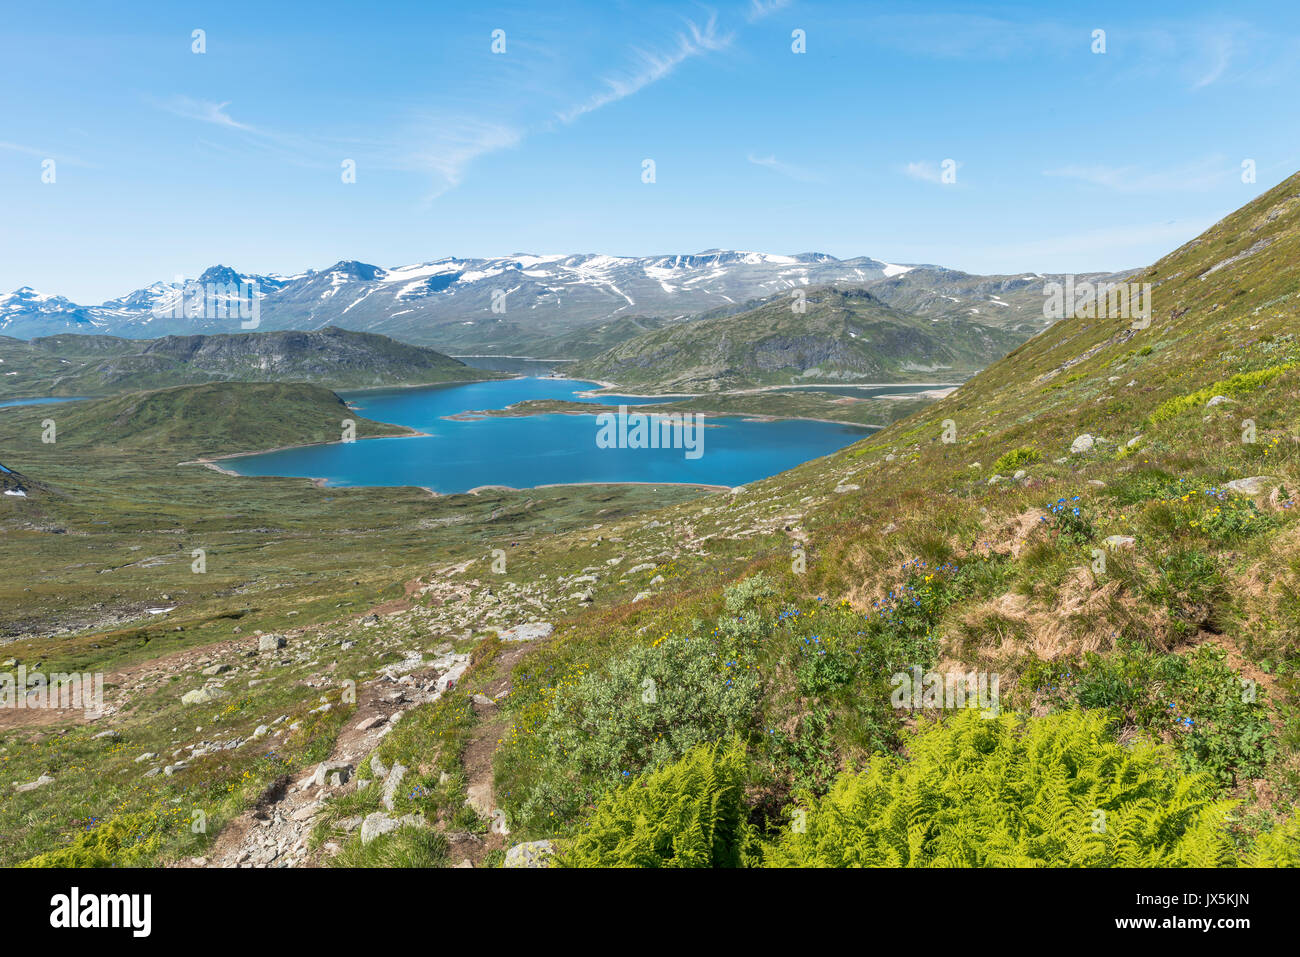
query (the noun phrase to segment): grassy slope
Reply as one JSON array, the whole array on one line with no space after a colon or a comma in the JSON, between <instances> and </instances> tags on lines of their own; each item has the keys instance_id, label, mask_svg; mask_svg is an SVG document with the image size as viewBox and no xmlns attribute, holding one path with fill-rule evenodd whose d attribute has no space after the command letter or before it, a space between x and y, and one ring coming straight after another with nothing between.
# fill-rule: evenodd
<instances>
[{"instance_id":1,"label":"grassy slope","mask_svg":"<svg viewBox=\"0 0 1300 957\"><path fill-rule=\"evenodd\" d=\"M1214 767L1225 774L1224 790L1247 804L1240 829L1268 828L1300 795L1300 721L1295 708L1300 626L1300 557L1291 499L1300 482L1293 413L1300 390L1300 344L1293 333L1300 299L1300 176L1292 178L1134 278L1155 283L1155 317L1150 329L1133 331L1128 320L1079 317L1062 322L983 372L950 397L844 451L755 485L739 498L714 497L656 518L690 534L676 537L642 521L610 532L638 545L616 551L671 555L672 576L664 593L647 603L621 604L640 581L610 595L597 614L562 624L560 638L532 656L527 671L546 679L521 684L509 700L514 726L497 758L497 786L509 810L526 820L522 797L543 777L549 744L539 733L557 691L657 636L685 631L693 617L710 618L720 611L720 582L763 569L779 583L780 607L814 611L841 599L860 616L905 581L927 591L939 586L912 575L907 562L969 565L984 581L938 603L932 664L1000 671L1012 707L1035 712L1077 700L1085 678L1090 699L1114 707L1124 725L1165 738L1193 768ZM865 758L871 749L854 717L866 705L859 686L846 698L811 701L788 684L800 640L773 642L755 663L766 680L760 728L771 721L835 766ZM1161 698L1160 670L1183 666L1199 648L1196 666L1214 677ZM1226 481L1256 474L1274 476L1277 493L1254 504L1222 490ZM775 768L769 787L777 791L808 777L801 763L759 747ZM1234 672L1260 684L1260 710L1231 711ZM1097 691L1107 667L1130 670L1132 700ZM1094 551L1108 535L1133 535L1134 548L1112 548L1105 574L1093 571ZM830 707L830 725L814 742L804 730L812 707ZM1025 467L1025 480L991 482L995 461L1023 447L1022 462L999 465L1004 476ZM549 823L527 820L525 835L563 832L574 821L571 811ZM806 542L808 571L795 575L789 562L792 539ZM1102 438L1090 453L1070 454L1071 443L1083 432ZM1242 443L1244 419L1255 423L1257 442ZM1214 393L1232 394L1233 404L1204 406ZM941 441L947 419L957 426L957 442ZM595 565L607 550L594 547L582 557ZM1168 718L1193 714L1195 731ZM1064 498L1065 516L1050 512Z\"/></svg>"},{"instance_id":2,"label":"grassy slope","mask_svg":"<svg viewBox=\"0 0 1300 957\"><path fill-rule=\"evenodd\" d=\"M823 288L809 291L805 313L796 313L788 296L779 296L754 309L739 314L675 324L645 334L566 370L571 375L661 391L712 391L805 381L890 382L933 376L963 378L1023 340L1023 336L960 319L929 320L894 310L867 293Z\"/></svg>"},{"instance_id":3,"label":"grassy slope","mask_svg":"<svg viewBox=\"0 0 1300 957\"><path fill-rule=\"evenodd\" d=\"M1166 743L1159 760L1205 776L1214 794L1240 802L1227 830L1242 853L1292 811L1300 792L1300 716L1295 705L1300 659L1300 554L1291 495L1300 483L1299 441L1289 418L1300 390L1300 346L1293 333L1300 291L1300 179L1298 175L1137 277L1158 284L1151 328L1131 331L1129 320L1080 317L1062 322L939 403L857 445L732 494L714 495L658 513L542 539L512 560L503 580L474 567L455 577L476 599L538 581L596 575L596 607L560 606L555 636L508 670L494 662L501 649L488 640L454 696L413 713L411 726L380 747L382 759L453 772L484 744L495 743L495 795L511 821L511 841L571 834L604 789L675 754L682 733L720 716L703 709L661 726L642 704L642 670L621 686L612 677L633 660L656 668L655 649L672 647L684 635L719 644L712 681L739 679L760 694L746 734L757 777L745 790L753 817L777 833L789 828L779 810L797 795L822 794L840 768L860 766L878 749L899 750L917 715L891 709L884 677L902 667L998 672L1004 708L1032 716L1081 707L1105 710L1109 734L1124 742L1148 736ZM761 572L775 582L775 594L739 619L765 636L757 645L723 645L719 636L742 629L723 602L724 588ZM462 827L454 798L398 800L398 813L422 809L448 829ZM1255 501L1223 490L1227 480L1265 473L1274 477ZM469 694L511 689L491 720L468 706ZM661 703L695 687L667 668L658 684ZM375 810L374 795L345 798L332 817ZM1082 432L1101 439L1086 453L1068 451ZM1255 421L1257 442L1241 442L1244 418ZM1133 547L1104 545L1110 535L1133 536ZM1231 395L1234 404L1205 406L1216 392ZM364 861L352 838L343 857ZM1242 681L1254 682L1259 696L1248 701ZM349 839L326 825L322 837Z\"/></svg>"}]
</instances>

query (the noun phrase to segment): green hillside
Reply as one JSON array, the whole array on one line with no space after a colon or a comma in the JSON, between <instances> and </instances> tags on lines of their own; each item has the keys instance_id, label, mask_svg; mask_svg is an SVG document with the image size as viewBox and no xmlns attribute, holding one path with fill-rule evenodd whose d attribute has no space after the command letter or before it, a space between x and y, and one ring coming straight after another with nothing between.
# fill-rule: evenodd
<instances>
[{"instance_id":1,"label":"green hillside","mask_svg":"<svg viewBox=\"0 0 1300 957\"><path fill-rule=\"evenodd\" d=\"M656 392L706 392L808 381L887 382L911 380L956 381L969 375L1024 340L1024 336L959 318L928 319L899 312L864 290L809 289L804 310L798 312L790 295L780 295L746 312L673 324L638 336L599 355L575 364L568 374Z\"/></svg>"},{"instance_id":2,"label":"green hillside","mask_svg":"<svg viewBox=\"0 0 1300 957\"><path fill-rule=\"evenodd\" d=\"M0 375L0 397L59 396L96 396L215 381L308 381L340 389L359 389L397 385L429 384L494 378L496 374L472 368L435 350L401 343L385 336L330 327L314 332L288 331L215 335L171 336L150 340L131 340L105 336L62 335L25 341L0 337L0 370L15 375Z\"/></svg>"},{"instance_id":3,"label":"green hillside","mask_svg":"<svg viewBox=\"0 0 1300 957\"><path fill-rule=\"evenodd\" d=\"M623 583L612 574L593 613L560 617L559 633L514 670L493 785L519 839L559 838L571 864L663 863L697 836L673 815L701 799L725 825L736 773L744 783L741 816L758 832L730 830L722 860L784 864L1295 865L1300 859L1300 826L1291 815L1300 792L1300 550L1295 507L1300 467L1294 412L1300 393L1300 176L1295 176L1132 279L1153 284L1153 322L1082 315L1058 323L932 406L846 450L728 495L555 544L546 573L563 575L617 556L655 566ZM1000 721L940 707L896 708L889 676L911 670L1000 677ZM635 692L648 674L659 688L707 687L710 675L725 688L647 710ZM737 736L746 755L738 773L733 758L691 748ZM1150 782L1142 799L1114 791L1123 774ZM392 741L380 754L414 760L417 743ZM668 577L652 599L626 604L655 575ZM1063 775L1053 755L1078 754ZM1097 831L1097 809L1108 813L1111 830ZM685 548L670 529L690 529ZM807 831L790 832L797 812Z\"/></svg>"},{"instance_id":4,"label":"green hillside","mask_svg":"<svg viewBox=\"0 0 1300 957\"><path fill-rule=\"evenodd\" d=\"M628 316L614 319L603 320L584 325L573 331L553 336L527 346L532 353L540 357L572 358L581 359L593 357L624 343L635 337L671 324L672 320L655 317L639 316Z\"/></svg>"},{"instance_id":5,"label":"green hillside","mask_svg":"<svg viewBox=\"0 0 1300 957\"><path fill-rule=\"evenodd\" d=\"M357 437L408 434L409 429L368 421L355 413L330 389L304 383L206 383L38 408L40 417L55 420L57 443L75 448L119 450L155 450L172 455L180 453L218 454L339 440L343 419L355 421ZM37 412L22 410L30 417Z\"/></svg>"}]
</instances>

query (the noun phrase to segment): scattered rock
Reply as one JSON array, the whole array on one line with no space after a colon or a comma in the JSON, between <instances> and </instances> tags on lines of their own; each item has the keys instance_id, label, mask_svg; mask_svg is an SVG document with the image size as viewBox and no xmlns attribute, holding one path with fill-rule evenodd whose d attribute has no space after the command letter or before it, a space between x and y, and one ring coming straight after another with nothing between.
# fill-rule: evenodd
<instances>
[{"instance_id":1,"label":"scattered rock","mask_svg":"<svg viewBox=\"0 0 1300 957\"><path fill-rule=\"evenodd\" d=\"M550 637L554 630L553 624L542 622L532 622L514 626L499 634L500 641L519 642L544 639Z\"/></svg>"},{"instance_id":2,"label":"scattered rock","mask_svg":"<svg viewBox=\"0 0 1300 957\"><path fill-rule=\"evenodd\" d=\"M225 692L218 688L203 688L190 691L181 696L181 703L188 706L210 703L226 696Z\"/></svg>"},{"instance_id":3,"label":"scattered rock","mask_svg":"<svg viewBox=\"0 0 1300 957\"><path fill-rule=\"evenodd\" d=\"M373 812L365 817L361 824L360 833L361 844L365 845L381 835L397 830L402 827L422 827L426 824L423 814L412 814L399 818L393 818L382 812Z\"/></svg>"},{"instance_id":4,"label":"scattered rock","mask_svg":"<svg viewBox=\"0 0 1300 957\"><path fill-rule=\"evenodd\" d=\"M323 762L317 766L316 770L305 786L310 787L323 787L332 775L337 775L341 784L346 782L350 777L353 767L351 763L338 761L340 762Z\"/></svg>"},{"instance_id":5,"label":"scattered rock","mask_svg":"<svg viewBox=\"0 0 1300 957\"><path fill-rule=\"evenodd\" d=\"M1274 485L1278 484L1280 480L1271 476L1259 475L1233 480L1226 483L1226 489L1247 496L1257 496L1263 494Z\"/></svg>"},{"instance_id":6,"label":"scattered rock","mask_svg":"<svg viewBox=\"0 0 1300 957\"><path fill-rule=\"evenodd\" d=\"M258 652L274 651L286 647L287 641L284 636L278 635L261 635L258 640Z\"/></svg>"},{"instance_id":7,"label":"scattered rock","mask_svg":"<svg viewBox=\"0 0 1300 957\"><path fill-rule=\"evenodd\" d=\"M435 685L435 692L444 693L454 687L456 683L469 667L469 655L461 655L452 657L442 662L448 668L438 679Z\"/></svg>"},{"instance_id":8,"label":"scattered rock","mask_svg":"<svg viewBox=\"0 0 1300 957\"><path fill-rule=\"evenodd\" d=\"M394 802L397 792L408 769L397 762L391 769L384 783L381 801L384 807L391 812L394 808Z\"/></svg>"},{"instance_id":9,"label":"scattered rock","mask_svg":"<svg viewBox=\"0 0 1300 957\"><path fill-rule=\"evenodd\" d=\"M466 805L470 806L482 819L490 819L492 815L492 791L491 784L487 782L471 785L467 789Z\"/></svg>"},{"instance_id":10,"label":"scattered rock","mask_svg":"<svg viewBox=\"0 0 1300 957\"><path fill-rule=\"evenodd\" d=\"M13 784L15 792L28 792L54 782L54 778L46 774L42 774L34 781L23 784Z\"/></svg>"},{"instance_id":11,"label":"scattered rock","mask_svg":"<svg viewBox=\"0 0 1300 957\"><path fill-rule=\"evenodd\" d=\"M540 840L517 844L508 849L502 866L506 868L546 868L551 866L551 860L555 852L552 842L548 840Z\"/></svg>"},{"instance_id":12,"label":"scattered rock","mask_svg":"<svg viewBox=\"0 0 1300 957\"><path fill-rule=\"evenodd\" d=\"M1071 454L1081 454L1090 451L1095 445L1095 438L1090 434L1085 433L1076 437L1070 448Z\"/></svg>"}]
</instances>

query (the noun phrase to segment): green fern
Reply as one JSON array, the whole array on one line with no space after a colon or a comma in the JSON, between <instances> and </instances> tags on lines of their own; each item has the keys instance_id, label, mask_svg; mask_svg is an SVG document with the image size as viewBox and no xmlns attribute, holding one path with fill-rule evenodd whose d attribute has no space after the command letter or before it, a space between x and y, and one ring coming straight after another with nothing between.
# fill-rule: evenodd
<instances>
[{"instance_id":1,"label":"green fern","mask_svg":"<svg viewBox=\"0 0 1300 957\"><path fill-rule=\"evenodd\" d=\"M748 822L742 791L749 767L742 745L735 739L728 745L704 745L691 750L679 761L633 780L626 787L608 792L589 816L581 832L558 858L559 865L571 867L738 867L759 860L756 832Z\"/></svg>"},{"instance_id":2,"label":"green fern","mask_svg":"<svg viewBox=\"0 0 1300 957\"><path fill-rule=\"evenodd\" d=\"M792 829L768 852L767 863L774 866L1220 866L1230 861L1230 845L1224 826L1232 804L1213 800L1213 786L1207 775L1179 775L1163 748L1144 743L1126 749L1109 735L1104 713L1070 711L1028 721L1008 713L990 720L968 711L919 731L908 744L908 759L878 755L863 774L841 774L826 797L809 805L802 833Z\"/></svg>"},{"instance_id":3,"label":"green fern","mask_svg":"<svg viewBox=\"0 0 1300 957\"><path fill-rule=\"evenodd\" d=\"M1297 814L1268 832L1260 835L1251 851L1246 857L1245 864L1252 867L1300 867L1300 814Z\"/></svg>"}]
</instances>

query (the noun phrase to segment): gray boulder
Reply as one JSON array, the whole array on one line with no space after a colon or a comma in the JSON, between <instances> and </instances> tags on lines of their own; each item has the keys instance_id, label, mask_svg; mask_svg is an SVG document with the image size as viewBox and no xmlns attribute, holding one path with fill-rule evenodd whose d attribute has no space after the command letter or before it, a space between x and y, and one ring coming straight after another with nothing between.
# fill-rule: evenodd
<instances>
[{"instance_id":1,"label":"gray boulder","mask_svg":"<svg viewBox=\"0 0 1300 957\"><path fill-rule=\"evenodd\" d=\"M1273 486L1279 483L1279 479L1269 476L1259 475L1233 480L1226 483L1226 488L1236 493L1247 496L1257 496L1265 493Z\"/></svg>"},{"instance_id":2,"label":"gray boulder","mask_svg":"<svg viewBox=\"0 0 1300 957\"><path fill-rule=\"evenodd\" d=\"M226 696L225 692L218 688L203 688L193 690L182 695L181 700L182 704L189 706L194 705L210 703Z\"/></svg>"},{"instance_id":3,"label":"gray boulder","mask_svg":"<svg viewBox=\"0 0 1300 957\"><path fill-rule=\"evenodd\" d=\"M382 794L382 805L391 812L394 808L394 800L408 769L397 762L391 769L384 782Z\"/></svg>"},{"instance_id":4,"label":"gray boulder","mask_svg":"<svg viewBox=\"0 0 1300 957\"><path fill-rule=\"evenodd\" d=\"M394 818L382 812L373 812L365 817L361 824L360 839L363 845L368 844L376 838L384 834L390 833L404 827L422 827L426 824L423 814L411 814L398 818Z\"/></svg>"},{"instance_id":5,"label":"gray boulder","mask_svg":"<svg viewBox=\"0 0 1300 957\"><path fill-rule=\"evenodd\" d=\"M520 642L544 639L550 637L554 630L554 626L550 623L540 622L531 622L517 625L500 633L499 640L509 642Z\"/></svg>"},{"instance_id":6,"label":"gray boulder","mask_svg":"<svg viewBox=\"0 0 1300 957\"><path fill-rule=\"evenodd\" d=\"M506 868L544 868L551 867L555 851L551 841L547 840L518 843L508 849L502 866Z\"/></svg>"},{"instance_id":7,"label":"gray boulder","mask_svg":"<svg viewBox=\"0 0 1300 957\"><path fill-rule=\"evenodd\" d=\"M54 778L46 774L42 774L34 781L23 784L13 784L15 792L28 792L54 782Z\"/></svg>"}]
</instances>

